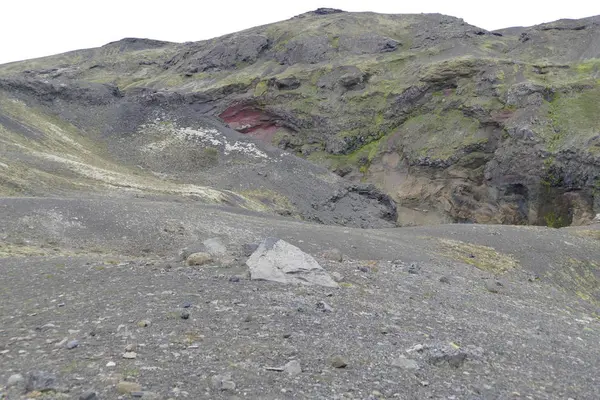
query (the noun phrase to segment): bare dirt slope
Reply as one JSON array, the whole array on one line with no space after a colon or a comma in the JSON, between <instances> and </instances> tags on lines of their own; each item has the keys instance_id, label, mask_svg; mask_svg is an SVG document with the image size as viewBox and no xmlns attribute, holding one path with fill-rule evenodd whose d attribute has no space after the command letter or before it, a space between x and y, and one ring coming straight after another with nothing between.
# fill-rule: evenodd
<instances>
[{"instance_id":1,"label":"bare dirt slope","mask_svg":"<svg viewBox=\"0 0 600 400\"><path fill-rule=\"evenodd\" d=\"M76 398L90 389L101 399L132 398L251 398L256 399L421 398L493 399L516 398L557 399L595 399L600 395L596 372L600 355L597 344L600 337L598 256L600 252L599 227L564 229L463 225L375 230L318 225L231 208L155 200L17 198L0 201L2 285L0 295L0 383L17 374L44 371L56 375L55 387L40 398ZM267 237L280 237L313 255L341 283L338 289L288 285L248 280L244 244L258 242ZM228 251L219 260L200 267L187 266L180 258L180 248L195 249L207 238L218 238ZM0 390L8 398L21 398L24 383ZM323 253L337 247L345 255L342 263L323 257ZM118 394L128 383L140 384L132 394ZM122 358L127 350L137 353L134 359Z\"/></svg>"}]
</instances>

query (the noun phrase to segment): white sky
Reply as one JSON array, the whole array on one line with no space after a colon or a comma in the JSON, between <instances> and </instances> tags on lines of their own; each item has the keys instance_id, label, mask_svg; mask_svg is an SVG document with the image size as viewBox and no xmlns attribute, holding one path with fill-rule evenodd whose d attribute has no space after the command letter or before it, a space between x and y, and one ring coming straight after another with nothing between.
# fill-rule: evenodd
<instances>
[{"instance_id":1,"label":"white sky","mask_svg":"<svg viewBox=\"0 0 600 400\"><path fill-rule=\"evenodd\" d=\"M77 49L95 47L126 37L140 37L179 42L203 40L255 26L287 19L299 14L321 7L340 8L347 11L371 11L385 13L440 13L459 17L474 25L490 30L514 26L527 26L564 18L580 18L600 14L600 0L501 0L497 1L481 0L308 0L139 0L2 0L2 20L0 24L0 63L20 60L54 54Z\"/></svg>"}]
</instances>

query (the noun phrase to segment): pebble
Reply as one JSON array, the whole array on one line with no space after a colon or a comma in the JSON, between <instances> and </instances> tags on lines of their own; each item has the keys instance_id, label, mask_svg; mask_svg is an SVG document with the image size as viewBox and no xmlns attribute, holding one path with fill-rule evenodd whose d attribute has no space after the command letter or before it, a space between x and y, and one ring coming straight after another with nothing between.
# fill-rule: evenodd
<instances>
[{"instance_id":1,"label":"pebble","mask_svg":"<svg viewBox=\"0 0 600 400\"><path fill-rule=\"evenodd\" d=\"M230 375L216 375L211 378L211 385L214 389L224 391L231 391L235 390L236 386L232 379Z\"/></svg>"},{"instance_id":2,"label":"pebble","mask_svg":"<svg viewBox=\"0 0 600 400\"><path fill-rule=\"evenodd\" d=\"M485 286L488 291L492 293L498 293L502 290L503 284L495 280L489 280L489 279L485 281Z\"/></svg>"},{"instance_id":3,"label":"pebble","mask_svg":"<svg viewBox=\"0 0 600 400\"><path fill-rule=\"evenodd\" d=\"M417 274L420 272L421 268L420 266L414 263L413 263L409 266L408 271L408 273L411 274Z\"/></svg>"},{"instance_id":4,"label":"pebble","mask_svg":"<svg viewBox=\"0 0 600 400\"><path fill-rule=\"evenodd\" d=\"M291 337L293 335L290 333L285 333L282 335L284 336L282 337L286 339Z\"/></svg>"},{"instance_id":5,"label":"pebble","mask_svg":"<svg viewBox=\"0 0 600 400\"><path fill-rule=\"evenodd\" d=\"M69 349L73 349L79 346L79 344L78 340L71 340L66 344L66 348Z\"/></svg>"},{"instance_id":6,"label":"pebble","mask_svg":"<svg viewBox=\"0 0 600 400\"><path fill-rule=\"evenodd\" d=\"M79 396L79 400L97 400L98 398L96 392L95 392L92 390L88 390Z\"/></svg>"},{"instance_id":7,"label":"pebble","mask_svg":"<svg viewBox=\"0 0 600 400\"><path fill-rule=\"evenodd\" d=\"M194 253L188 256L186 262L187 260L187 265L192 266L199 266L207 264L213 261L213 260L212 256L208 253L202 252L197 252L199 253Z\"/></svg>"},{"instance_id":8,"label":"pebble","mask_svg":"<svg viewBox=\"0 0 600 400\"><path fill-rule=\"evenodd\" d=\"M132 343L125 345L125 352L131 352L135 351L136 347L135 344L130 344Z\"/></svg>"},{"instance_id":9,"label":"pebble","mask_svg":"<svg viewBox=\"0 0 600 400\"><path fill-rule=\"evenodd\" d=\"M132 351L128 351L130 352L125 352L122 357L125 359L135 359L137 357L137 353Z\"/></svg>"},{"instance_id":10,"label":"pebble","mask_svg":"<svg viewBox=\"0 0 600 400\"><path fill-rule=\"evenodd\" d=\"M24 382L24 377L20 374L14 374L9 377L6 385L7 387L11 387L19 384L23 382Z\"/></svg>"},{"instance_id":11,"label":"pebble","mask_svg":"<svg viewBox=\"0 0 600 400\"><path fill-rule=\"evenodd\" d=\"M447 284L450 284L450 281L448 277L444 276L442 276L441 278L440 276L439 282Z\"/></svg>"},{"instance_id":12,"label":"pebble","mask_svg":"<svg viewBox=\"0 0 600 400\"><path fill-rule=\"evenodd\" d=\"M331 365L335 368L346 368L348 364L347 363L347 362L343 357L338 355L339 356L336 356L332 357L331 361Z\"/></svg>"},{"instance_id":13,"label":"pebble","mask_svg":"<svg viewBox=\"0 0 600 400\"><path fill-rule=\"evenodd\" d=\"M411 370L415 370L419 369L418 363L414 360L413 360L402 356L397 359L393 360L391 364L392 366Z\"/></svg>"},{"instance_id":14,"label":"pebble","mask_svg":"<svg viewBox=\"0 0 600 400\"><path fill-rule=\"evenodd\" d=\"M333 272L330 274L333 279L335 282L339 282L343 281L344 277L341 273L337 272Z\"/></svg>"},{"instance_id":15,"label":"pebble","mask_svg":"<svg viewBox=\"0 0 600 400\"><path fill-rule=\"evenodd\" d=\"M25 387L27 392L36 391L43 392L52 390L56 390L57 387L56 376L50 373L42 371L33 371L28 374L27 378L26 387Z\"/></svg>"},{"instance_id":16,"label":"pebble","mask_svg":"<svg viewBox=\"0 0 600 400\"><path fill-rule=\"evenodd\" d=\"M184 308L190 308L192 307L192 303L188 301L185 301L182 306Z\"/></svg>"},{"instance_id":17,"label":"pebble","mask_svg":"<svg viewBox=\"0 0 600 400\"><path fill-rule=\"evenodd\" d=\"M184 310L183 312L182 310L180 317L185 320L189 319L190 315L190 313L188 311Z\"/></svg>"},{"instance_id":18,"label":"pebble","mask_svg":"<svg viewBox=\"0 0 600 400\"><path fill-rule=\"evenodd\" d=\"M316 307L317 309L322 311L323 312L332 312L333 310L333 308L327 303L323 301L319 301L318 303L317 301Z\"/></svg>"},{"instance_id":19,"label":"pebble","mask_svg":"<svg viewBox=\"0 0 600 400\"><path fill-rule=\"evenodd\" d=\"M149 320L140 320L137 324L137 326L141 328L145 327L149 327L151 323L151 321Z\"/></svg>"},{"instance_id":20,"label":"pebble","mask_svg":"<svg viewBox=\"0 0 600 400\"><path fill-rule=\"evenodd\" d=\"M238 276L236 275L229 277L229 282L231 282L235 283L240 281L242 279Z\"/></svg>"},{"instance_id":21,"label":"pebble","mask_svg":"<svg viewBox=\"0 0 600 400\"><path fill-rule=\"evenodd\" d=\"M298 360L293 360L289 362L284 366L284 371L288 373L291 377L296 376L302 373L302 369L300 364Z\"/></svg>"},{"instance_id":22,"label":"pebble","mask_svg":"<svg viewBox=\"0 0 600 400\"><path fill-rule=\"evenodd\" d=\"M116 366L116 363L111 361L107 363L106 366L106 367L111 368Z\"/></svg>"},{"instance_id":23,"label":"pebble","mask_svg":"<svg viewBox=\"0 0 600 400\"><path fill-rule=\"evenodd\" d=\"M121 381L116 385L116 389L118 393L123 394L129 394L133 392L140 392L141 390L141 385L138 384L133 382Z\"/></svg>"}]
</instances>

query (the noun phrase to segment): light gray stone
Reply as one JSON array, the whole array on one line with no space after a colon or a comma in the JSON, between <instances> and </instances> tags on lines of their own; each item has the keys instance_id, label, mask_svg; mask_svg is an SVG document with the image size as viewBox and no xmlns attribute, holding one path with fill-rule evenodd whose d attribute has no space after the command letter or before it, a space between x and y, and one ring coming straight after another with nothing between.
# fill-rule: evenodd
<instances>
[{"instance_id":1,"label":"light gray stone","mask_svg":"<svg viewBox=\"0 0 600 400\"><path fill-rule=\"evenodd\" d=\"M338 285L331 277L316 261L313 257L294 246L282 240L274 238L267 238L260 244L258 248L251 256L246 263L250 269L250 275L252 280L262 280L278 282L286 284L293 284L316 285L331 287L338 287Z\"/></svg>"}]
</instances>

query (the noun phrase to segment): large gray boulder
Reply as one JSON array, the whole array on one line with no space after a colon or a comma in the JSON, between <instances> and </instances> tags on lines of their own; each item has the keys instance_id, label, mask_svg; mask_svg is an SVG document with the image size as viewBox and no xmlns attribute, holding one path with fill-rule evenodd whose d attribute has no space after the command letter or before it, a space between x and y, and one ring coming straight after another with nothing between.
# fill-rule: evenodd
<instances>
[{"instance_id":1,"label":"large gray boulder","mask_svg":"<svg viewBox=\"0 0 600 400\"><path fill-rule=\"evenodd\" d=\"M250 269L250 275L252 280L264 280L290 284L317 285L329 287L338 287L338 285L331 277L317 262L313 257L294 246L282 240L275 238L267 238L262 242L254 253L249 258L246 263Z\"/></svg>"}]
</instances>

